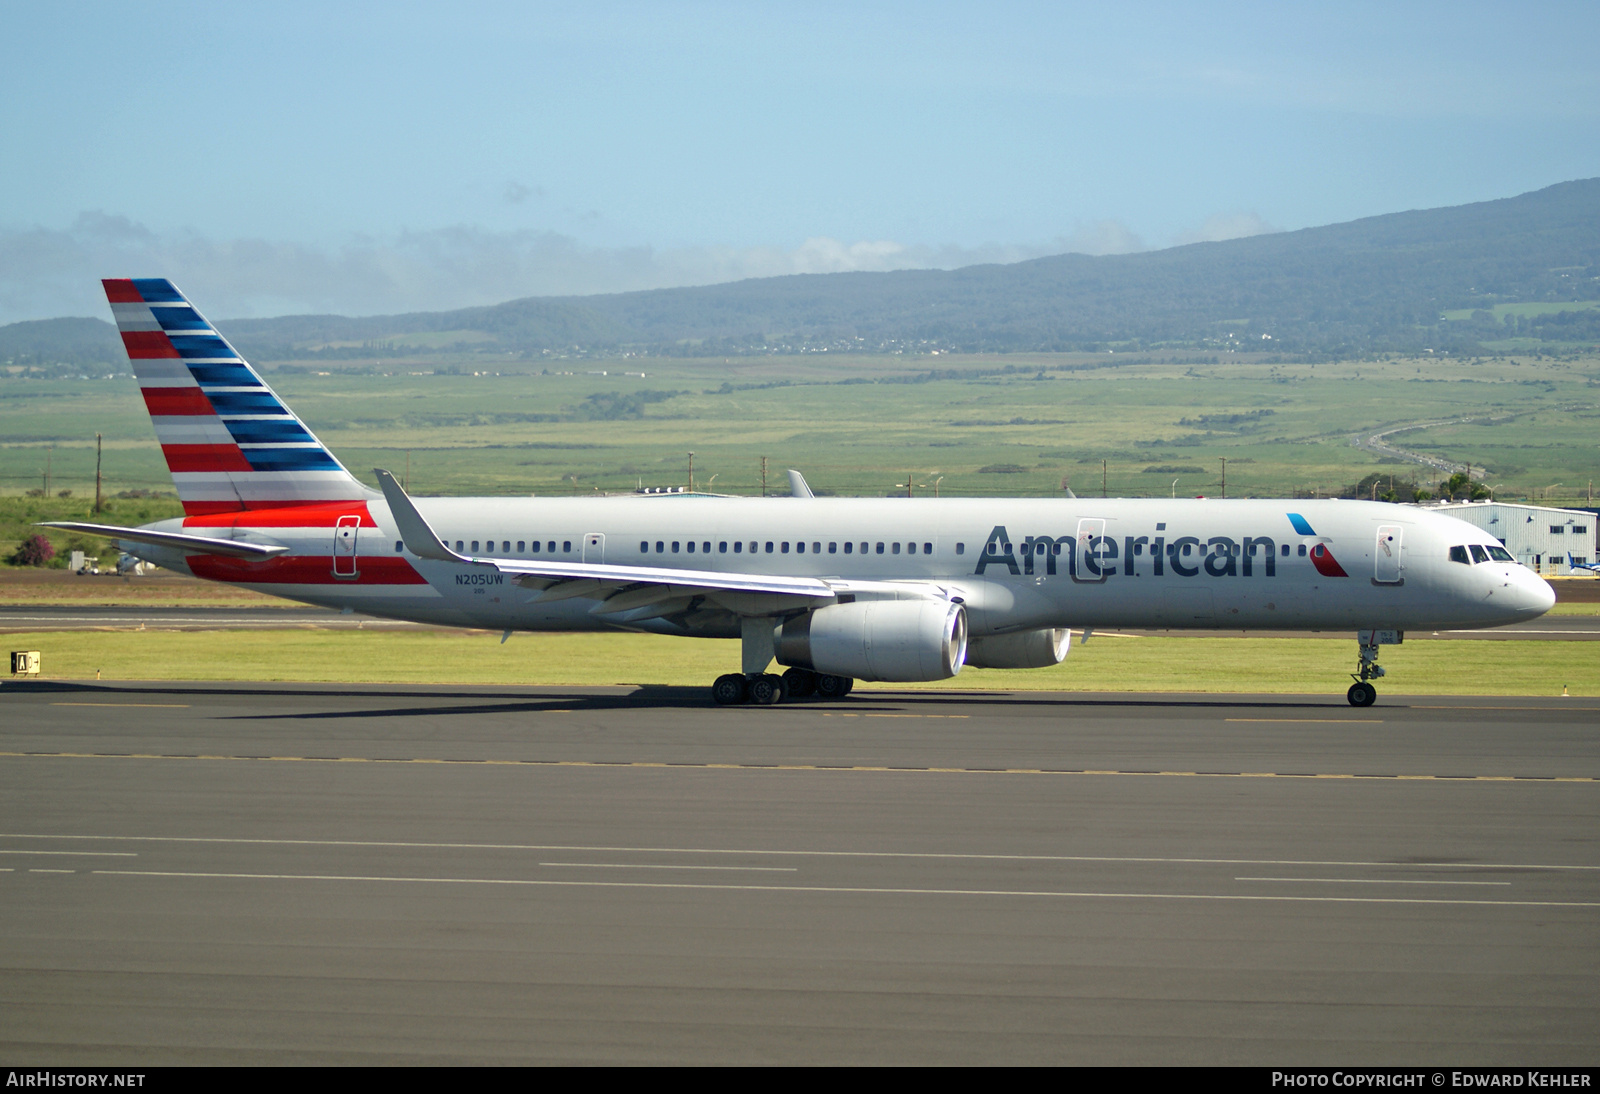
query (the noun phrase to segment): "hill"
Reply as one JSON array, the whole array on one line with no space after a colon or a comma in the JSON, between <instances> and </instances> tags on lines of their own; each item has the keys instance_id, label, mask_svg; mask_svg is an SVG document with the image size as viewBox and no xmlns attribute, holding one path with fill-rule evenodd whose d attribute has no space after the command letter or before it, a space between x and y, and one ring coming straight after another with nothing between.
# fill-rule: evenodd
<instances>
[{"instance_id":1,"label":"hill","mask_svg":"<svg viewBox=\"0 0 1600 1094\"><path fill-rule=\"evenodd\" d=\"M537 355L551 352L720 354L818 351L894 352L936 348L996 352L1171 348L1245 349L1341 356L1432 348L1474 353L1484 345L1592 344L1600 340L1600 247L1600 178L1563 183L1513 198L1438 209L1397 213L1323 227L1118 256L1061 255L1012 264L936 270L789 276L708 286L583 297L536 298L456 311L359 318L300 316L218 323L244 353L259 359L420 354L451 347Z\"/></svg>"}]
</instances>

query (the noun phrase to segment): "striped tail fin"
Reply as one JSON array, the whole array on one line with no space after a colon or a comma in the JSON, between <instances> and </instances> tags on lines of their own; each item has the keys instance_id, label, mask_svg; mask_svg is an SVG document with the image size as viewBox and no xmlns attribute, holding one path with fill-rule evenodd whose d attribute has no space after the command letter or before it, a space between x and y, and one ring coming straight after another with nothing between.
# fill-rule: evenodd
<instances>
[{"instance_id":1,"label":"striped tail fin","mask_svg":"<svg viewBox=\"0 0 1600 1094\"><path fill-rule=\"evenodd\" d=\"M186 514L201 515L333 501L364 500L376 494L358 482L229 344L166 279L107 279L102 282Z\"/></svg>"}]
</instances>

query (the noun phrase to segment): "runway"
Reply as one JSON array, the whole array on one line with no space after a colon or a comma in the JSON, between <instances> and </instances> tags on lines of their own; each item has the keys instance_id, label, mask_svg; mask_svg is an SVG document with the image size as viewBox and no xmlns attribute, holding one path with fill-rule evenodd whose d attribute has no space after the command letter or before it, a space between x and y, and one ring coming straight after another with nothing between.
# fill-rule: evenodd
<instances>
[{"instance_id":1,"label":"runway","mask_svg":"<svg viewBox=\"0 0 1600 1094\"><path fill-rule=\"evenodd\" d=\"M1599 700L1385 697L1360 711L1333 697L868 692L838 703L708 709L698 689L11 683L0 686L0 876L9 928L0 937L0 1047L27 1064L688 1062L1588 1065L1600 1024Z\"/></svg>"},{"instance_id":2,"label":"runway","mask_svg":"<svg viewBox=\"0 0 1600 1094\"><path fill-rule=\"evenodd\" d=\"M298 605L279 607L77 607L0 605L0 633L106 629L213 630L335 629L432 630L451 629ZM1434 638L1485 640L1539 640L1600 641L1600 616L1549 616L1506 627L1472 630L1406 631L1407 641ZM1095 632L1107 638L1118 634L1134 636L1297 638L1350 637L1350 631L1121 630Z\"/></svg>"}]
</instances>

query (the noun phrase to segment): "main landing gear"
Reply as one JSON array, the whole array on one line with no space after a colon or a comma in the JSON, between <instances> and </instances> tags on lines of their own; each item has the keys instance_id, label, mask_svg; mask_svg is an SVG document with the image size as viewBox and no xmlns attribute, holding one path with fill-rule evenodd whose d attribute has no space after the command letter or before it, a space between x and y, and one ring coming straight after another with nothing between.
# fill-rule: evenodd
<instances>
[{"instance_id":1,"label":"main landing gear","mask_svg":"<svg viewBox=\"0 0 1600 1094\"><path fill-rule=\"evenodd\" d=\"M811 698L840 699L849 693L855 681L851 678L818 673L793 666L781 675L766 673L740 674L730 673L719 677L712 686L712 697L718 705L736 705L740 704L771 705L781 702Z\"/></svg>"},{"instance_id":2,"label":"main landing gear","mask_svg":"<svg viewBox=\"0 0 1600 1094\"><path fill-rule=\"evenodd\" d=\"M1377 640L1370 643L1365 639L1373 632L1366 632L1359 637L1359 653L1358 670L1350 675L1356 681L1347 691L1347 699L1352 706L1367 707L1373 704L1377 696L1376 688L1368 681L1386 676L1385 670L1377 662L1379 647Z\"/></svg>"}]
</instances>

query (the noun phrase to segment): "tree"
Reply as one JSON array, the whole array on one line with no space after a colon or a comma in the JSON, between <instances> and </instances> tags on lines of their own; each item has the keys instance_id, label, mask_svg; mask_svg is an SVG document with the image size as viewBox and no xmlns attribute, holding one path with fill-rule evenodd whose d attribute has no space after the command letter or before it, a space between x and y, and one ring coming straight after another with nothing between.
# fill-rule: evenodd
<instances>
[{"instance_id":1,"label":"tree","mask_svg":"<svg viewBox=\"0 0 1600 1094\"><path fill-rule=\"evenodd\" d=\"M49 540L42 535L36 534L21 543L10 559L13 565L44 566L54 558L55 550Z\"/></svg>"}]
</instances>

